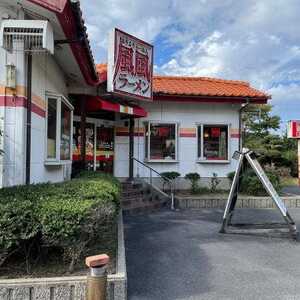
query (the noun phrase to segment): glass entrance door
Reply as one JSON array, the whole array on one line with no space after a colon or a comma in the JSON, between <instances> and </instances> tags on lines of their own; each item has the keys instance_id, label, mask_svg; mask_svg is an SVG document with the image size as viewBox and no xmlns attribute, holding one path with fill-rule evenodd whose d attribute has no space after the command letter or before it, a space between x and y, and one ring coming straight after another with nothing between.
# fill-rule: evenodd
<instances>
[{"instance_id":1,"label":"glass entrance door","mask_svg":"<svg viewBox=\"0 0 300 300\"><path fill-rule=\"evenodd\" d=\"M81 158L82 149L81 142L81 131L80 122L74 120L73 131L73 167L79 170L83 168L89 170L99 171L107 173L113 173L114 152L114 126L107 126L103 125L99 126L94 123L86 123L86 134L85 157L85 163L86 164L82 165Z\"/></svg>"},{"instance_id":2,"label":"glass entrance door","mask_svg":"<svg viewBox=\"0 0 300 300\"><path fill-rule=\"evenodd\" d=\"M113 127L105 126L101 126L96 128L96 154L95 161L96 169L97 171L101 171L107 173L113 173L114 150L114 129Z\"/></svg>"}]
</instances>

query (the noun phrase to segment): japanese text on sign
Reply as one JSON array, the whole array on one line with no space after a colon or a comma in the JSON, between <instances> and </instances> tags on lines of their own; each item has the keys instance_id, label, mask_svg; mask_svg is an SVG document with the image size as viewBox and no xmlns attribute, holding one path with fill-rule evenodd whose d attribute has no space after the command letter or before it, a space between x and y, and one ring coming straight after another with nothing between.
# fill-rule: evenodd
<instances>
[{"instance_id":1,"label":"japanese text on sign","mask_svg":"<svg viewBox=\"0 0 300 300\"><path fill-rule=\"evenodd\" d=\"M108 56L108 84L107 88L109 92L113 92L147 100L152 100L152 84L153 62L153 46L146 43L115 28L110 37Z\"/></svg>"}]
</instances>

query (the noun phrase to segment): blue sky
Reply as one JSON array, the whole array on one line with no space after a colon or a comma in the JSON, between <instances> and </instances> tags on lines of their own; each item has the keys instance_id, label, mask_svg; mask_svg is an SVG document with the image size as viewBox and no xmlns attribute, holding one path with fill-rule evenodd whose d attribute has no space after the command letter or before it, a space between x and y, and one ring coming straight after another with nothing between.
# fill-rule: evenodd
<instances>
[{"instance_id":1,"label":"blue sky","mask_svg":"<svg viewBox=\"0 0 300 300\"><path fill-rule=\"evenodd\" d=\"M81 3L96 62L107 62L107 36L111 28L117 27L154 44L155 48L155 73L175 75L206 76L250 81L251 85L272 95L271 103L274 107L274 113L280 114L284 126L287 120L300 118L300 0L295 0L151 0L82 0Z\"/></svg>"}]
</instances>

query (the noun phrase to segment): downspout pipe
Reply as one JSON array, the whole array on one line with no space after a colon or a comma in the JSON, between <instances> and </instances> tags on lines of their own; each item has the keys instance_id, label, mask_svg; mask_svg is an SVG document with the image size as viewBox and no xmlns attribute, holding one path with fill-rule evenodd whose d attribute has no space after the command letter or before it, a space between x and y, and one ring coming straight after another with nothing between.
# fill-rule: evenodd
<instances>
[{"instance_id":1,"label":"downspout pipe","mask_svg":"<svg viewBox=\"0 0 300 300\"><path fill-rule=\"evenodd\" d=\"M246 107L247 108L249 106L250 102L248 98L247 97L246 102L244 105L243 104L239 110L239 145L238 147L239 151L242 151L242 145L243 147L242 140L242 114Z\"/></svg>"},{"instance_id":2,"label":"downspout pipe","mask_svg":"<svg viewBox=\"0 0 300 300\"><path fill-rule=\"evenodd\" d=\"M30 181L31 155L31 120L32 118L31 113L32 93L32 54L28 52L27 59L27 106L26 131L26 181L26 185L30 185Z\"/></svg>"}]
</instances>

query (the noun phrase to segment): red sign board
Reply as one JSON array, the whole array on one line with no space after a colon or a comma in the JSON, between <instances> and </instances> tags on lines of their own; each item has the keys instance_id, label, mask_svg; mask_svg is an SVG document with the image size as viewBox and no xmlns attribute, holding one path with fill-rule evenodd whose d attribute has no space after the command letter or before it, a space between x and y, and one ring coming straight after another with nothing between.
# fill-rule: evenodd
<instances>
[{"instance_id":1,"label":"red sign board","mask_svg":"<svg viewBox=\"0 0 300 300\"><path fill-rule=\"evenodd\" d=\"M288 137L291 138L300 139L300 120L293 120L288 123Z\"/></svg>"},{"instance_id":2,"label":"red sign board","mask_svg":"<svg viewBox=\"0 0 300 300\"><path fill-rule=\"evenodd\" d=\"M153 46L130 35L118 29L114 29L110 36L108 54L108 69L107 90L110 92L135 98L152 101L152 86L153 82L152 78L153 70Z\"/></svg>"}]
</instances>

